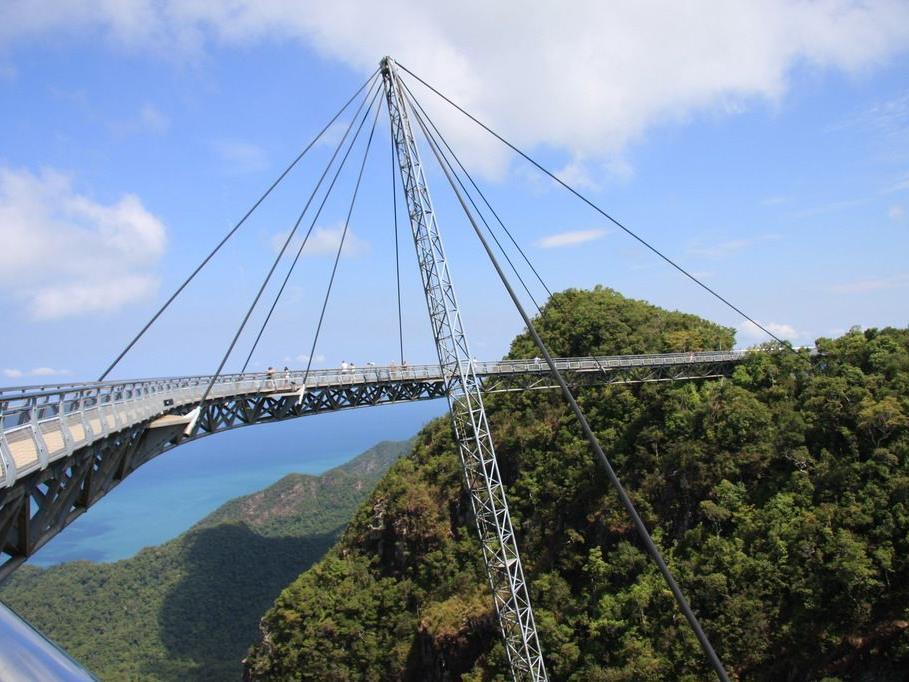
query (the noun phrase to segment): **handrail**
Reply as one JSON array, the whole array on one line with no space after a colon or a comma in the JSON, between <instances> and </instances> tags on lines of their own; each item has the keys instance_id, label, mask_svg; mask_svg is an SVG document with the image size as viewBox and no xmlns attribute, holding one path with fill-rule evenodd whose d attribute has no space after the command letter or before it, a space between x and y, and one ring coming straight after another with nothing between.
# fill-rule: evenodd
<instances>
[{"instance_id":1,"label":"handrail","mask_svg":"<svg viewBox=\"0 0 909 682\"><path fill-rule=\"evenodd\" d=\"M171 413L181 414L197 408L211 377L206 375L0 388L0 488L10 486L18 479L118 430ZM212 386L211 399L236 399L251 396L298 395L301 400L305 390L401 382L441 383L443 393L452 375L435 364L329 368L311 371L308 375L299 369L220 375ZM699 376L714 375L712 366L737 362L751 351L709 351L702 352L559 358L554 361L560 370L578 374L588 373L619 374L626 368L706 367L694 373ZM471 360L475 374L484 379L525 375L543 378L549 374L549 368L539 357L488 361ZM534 379L532 388L540 388L540 382Z\"/></svg>"},{"instance_id":2,"label":"handrail","mask_svg":"<svg viewBox=\"0 0 909 682\"><path fill-rule=\"evenodd\" d=\"M157 386L177 383L181 386L204 384L211 380L211 375L188 375L98 382L80 382L4 387L0 387L0 403L73 393L100 392L104 389L132 390L138 387ZM557 364L564 366L580 362L604 363L604 368L629 366L633 360L648 360L655 364L671 364L675 360L685 360L696 363L739 359L751 350L732 350L728 351L705 351L688 353L638 354L611 356L586 356L556 359ZM347 370L330 368L310 371L309 378L340 377L371 374L400 378L418 376L441 376L439 365L423 364L404 367L395 365L359 367ZM526 370L535 363L533 359L511 359L491 361L473 361L480 374L491 374L510 371L519 368ZM225 374L218 377L216 384L236 383L251 380L269 380L268 372L255 372L239 374ZM289 370L287 374L292 379L299 379L306 373L301 370ZM270 377L280 381L285 375L284 370L277 370Z\"/></svg>"}]
</instances>

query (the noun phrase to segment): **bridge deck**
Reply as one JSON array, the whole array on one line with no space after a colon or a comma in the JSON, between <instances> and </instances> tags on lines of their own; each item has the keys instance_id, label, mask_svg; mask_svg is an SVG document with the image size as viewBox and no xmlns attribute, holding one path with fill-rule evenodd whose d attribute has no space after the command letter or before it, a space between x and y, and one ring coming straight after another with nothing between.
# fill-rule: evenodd
<instances>
[{"instance_id":1,"label":"bridge deck","mask_svg":"<svg viewBox=\"0 0 909 682\"><path fill-rule=\"evenodd\" d=\"M15 481L113 433L166 414L178 414L197 406L211 377L202 375L99 383L72 383L43 386L0 388L0 485L12 486ZM596 373L606 376L633 368L700 367L738 362L744 351L565 358L556 361L560 370L573 374ZM368 367L345 370L328 369L310 371L304 392L328 387L339 388L386 384L443 383L448 380L437 365ZM289 371L268 376L264 373L220 376L210 395L211 400L234 399L252 395L282 399L303 399L304 371ZM518 376L537 379L517 387L521 390L550 387L546 365L538 360L506 360L487 362L474 361L477 374L487 381L487 390L510 390L502 379Z\"/></svg>"},{"instance_id":2,"label":"bridge deck","mask_svg":"<svg viewBox=\"0 0 909 682\"><path fill-rule=\"evenodd\" d=\"M219 376L204 406L199 402L211 377L191 376L98 383L80 383L0 388L0 581L129 474L154 457L185 442L235 428L337 410L408 401L437 399L446 396L450 381L436 365L311 371L303 387L304 372L297 371ZM742 351L557 359L556 364L572 385L703 379L727 375L746 353ZM540 390L556 387L544 362L537 360L473 361L485 392Z\"/></svg>"}]
</instances>

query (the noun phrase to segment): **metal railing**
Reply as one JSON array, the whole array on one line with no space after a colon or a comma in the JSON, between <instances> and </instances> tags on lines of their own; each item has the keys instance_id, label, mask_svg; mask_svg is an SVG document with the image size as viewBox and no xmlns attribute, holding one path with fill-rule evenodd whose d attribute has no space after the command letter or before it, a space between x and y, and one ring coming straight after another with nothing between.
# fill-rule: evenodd
<instances>
[{"instance_id":1,"label":"metal railing","mask_svg":"<svg viewBox=\"0 0 909 682\"><path fill-rule=\"evenodd\" d=\"M0 415L4 431L32 421L32 413L40 420L104 405L118 404L155 397L174 396L208 384L211 379L210 374L102 382L77 382L0 388ZM444 378L438 364L351 367L347 368L311 370L308 375L299 370L220 375L215 383L215 395L222 398L224 394L274 391L302 388L304 379L308 387L384 381L399 381ZM636 366L678 365L687 363L736 362L750 351L712 351L708 352L628 355L617 356L557 358L556 363L560 370L589 371ZM473 361L476 374L486 376L501 374L547 372L547 368L540 358L519 360Z\"/></svg>"},{"instance_id":2,"label":"metal railing","mask_svg":"<svg viewBox=\"0 0 909 682\"><path fill-rule=\"evenodd\" d=\"M79 448L133 424L198 403L211 379L210 374L107 382L67 383L0 388L0 485L10 485L17 479ZM437 364L354 367L312 370L307 374L298 370L221 375L217 379L209 397L217 399L254 394L301 392L310 388L387 382L450 381ZM557 368L567 372L607 372L632 367L676 366L736 362L750 351L714 351L708 352L562 358L556 359ZM550 370L540 358L530 359L487 361L471 360L477 376L488 377L522 374L546 374Z\"/></svg>"}]
</instances>

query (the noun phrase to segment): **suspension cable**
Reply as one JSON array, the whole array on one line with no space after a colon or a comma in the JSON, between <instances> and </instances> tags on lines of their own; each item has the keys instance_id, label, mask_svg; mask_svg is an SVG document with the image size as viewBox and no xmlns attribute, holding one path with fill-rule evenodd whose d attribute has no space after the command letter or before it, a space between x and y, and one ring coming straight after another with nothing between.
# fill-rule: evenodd
<instances>
[{"instance_id":1,"label":"suspension cable","mask_svg":"<svg viewBox=\"0 0 909 682\"><path fill-rule=\"evenodd\" d=\"M549 296L549 303L563 310L562 301L556 299L528 257L521 248L483 193L473 180L471 176L448 143L439 129L417 99L410 88L401 80L405 93L412 106L416 107L432 128L439 140L449 152L487 206L523 257L525 261ZM524 288L537 308L538 313L542 316L542 310L539 306L505 251L489 227L472 198L471 204L484 223ZM459 180L458 182L466 196L470 199L470 195ZM455 177L458 177L451 164L447 162ZM420 115L416 110L415 115ZM594 359L599 367L599 362Z\"/></svg>"},{"instance_id":2,"label":"suspension cable","mask_svg":"<svg viewBox=\"0 0 909 682\"><path fill-rule=\"evenodd\" d=\"M310 237L318 219L347 159L355 141L362 127L362 121L357 131L339 165L318 209L296 253L294 258L262 324L245 360L241 370L241 374L245 372L251 359L293 272ZM317 184L299 217L297 223L302 219L312 200L325 178L351 130L360 112L368 99L372 88L370 88L351 120L343 136L334 151Z\"/></svg>"},{"instance_id":3,"label":"suspension cable","mask_svg":"<svg viewBox=\"0 0 909 682\"><path fill-rule=\"evenodd\" d=\"M275 270L299 224L299 220L289 235L272 265L241 322L216 371L211 377L204 394L199 402L200 405L204 404L243 330ZM367 117L380 90L377 89L367 110L361 119L360 128Z\"/></svg>"},{"instance_id":4,"label":"suspension cable","mask_svg":"<svg viewBox=\"0 0 909 682\"><path fill-rule=\"evenodd\" d=\"M398 171L397 148L395 144L393 127L389 125L390 138L391 144L391 174L392 185L394 234L396 287L399 337L400 362L403 367L404 362L403 341L402 306L400 276L399 237L397 203L397 197L396 193L397 179L400 175Z\"/></svg>"},{"instance_id":5,"label":"suspension cable","mask_svg":"<svg viewBox=\"0 0 909 682\"><path fill-rule=\"evenodd\" d=\"M535 344L544 357L553 377L557 382L582 428L590 448L618 494L623 506L631 517L638 534L659 569L698 640L718 678L723 682L729 682L728 676L699 621L685 598L624 487L611 465L586 418L527 313L465 201L458 190L456 183L443 162L441 152L428 129L417 115L417 120L440 166L495 270L524 321Z\"/></svg>"},{"instance_id":6,"label":"suspension cable","mask_svg":"<svg viewBox=\"0 0 909 682\"><path fill-rule=\"evenodd\" d=\"M412 102L416 106L433 129L441 142L448 151L475 190L522 257L550 298L552 297L552 292L516 239L497 213L464 165L455 153L439 129L420 103L412 91L402 79L401 83ZM482 215L478 210L478 215Z\"/></svg>"},{"instance_id":7,"label":"suspension cable","mask_svg":"<svg viewBox=\"0 0 909 682\"><path fill-rule=\"evenodd\" d=\"M474 201L472 197L447 159L443 154L445 161L462 190L464 194L468 199L506 260L540 315L542 315L542 311L540 306L506 251L481 212ZM425 111L421 108L417 111L417 105L408 92L404 92L404 97L407 98L416 117L420 117L420 110L425 116ZM440 139L441 135L436 127L430 122Z\"/></svg>"},{"instance_id":8,"label":"suspension cable","mask_svg":"<svg viewBox=\"0 0 909 682\"><path fill-rule=\"evenodd\" d=\"M258 207L271 193L346 109L350 104L377 75L378 68L373 73L344 104L322 129L285 169L244 215L157 311L100 376L98 382L104 381L108 375L187 286L238 230Z\"/></svg>"},{"instance_id":9,"label":"suspension cable","mask_svg":"<svg viewBox=\"0 0 909 682\"><path fill-rule=\"evenodd\" d=\"M356 183L345 222L322 307L303 379L304 387L308 378L330 295L333 285L342 251L348 231L351 217L354 207L374 134L378 117L381 110L381 105L376 110L369 137L367 142Z\"/></svg>"},{"instance_id":10,"label":"suspension cable","mask_svg":"<svg viewBox=\"0 0 909 682\"><path fill-rule=\"evenodd\" d=\"M581 193L538 162L446 96L402 64L398 63L398 66L438 96L522 157L543 173L551 178L594 210L610 221L649 250L745 319L753 324L786 348L793 350L791 346L728 300L644 239L609 214Z\"/></svg>"}]
</instances>

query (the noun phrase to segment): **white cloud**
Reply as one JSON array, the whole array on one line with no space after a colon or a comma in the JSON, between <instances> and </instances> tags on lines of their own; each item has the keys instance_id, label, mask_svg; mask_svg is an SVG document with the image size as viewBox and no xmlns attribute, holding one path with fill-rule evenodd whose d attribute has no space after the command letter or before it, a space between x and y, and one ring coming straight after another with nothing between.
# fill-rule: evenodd
<instances>
[{"instance_id":1,"label":"white cloud","mask_svg":"<svg viewBox=\"0 0 909 682\"><path fill-rule=\"evenodd\" d=\"M594 178L588 165L578 158L574 158L561 169L556 171L555 175L564 182L578 189L587 189L595 191L600 189L600 185Z\"/></svg>"},{"instance_id":2,"label":"white cloud","mask_svg":"<svg viewBox=\"0 0 909 682\"><path fill-rule=\"evenodd\" d=\"M339 225L335 229L318 227L314 230L304 253L315 254L334 254L339 246L343 231L343 227ZM349 229L344 241L342 255L347 256L359 255L369 250L368 243L357 237L353 230Z\"/></svg>"},{"instance_id":3,"label":"white cloud","mask_svg":"<svg viewBox=\"0 0 909 682\"><path fill-rule=\"evenodd\" d=\"M881 194L886 194L904 191L909 189L909 176L908 176L881 190Z\"/></svg>"},{"instance_id":4,"label":"white cloud","mask_svg":"<svg viewBox=\"0 0 909 682\"><path fill-rule=\"evenodd\" d=\"M3 374L8 378L17 379L27 376L40 377L59 376L71 374L70 370L62 369L57 369L49 367L37 367L27 371L11 368L7 368L3 370Z\"/></svg>"},{"instance_id":5,"label":"white cloud","mask_svg":"<svg viewBox=\"0 0 909 682\"><path fill-rule=\"evenodd\" d=\"M160 134L165 132L169 129L170 121L166 115L153 105L145 103L141 108L138 116L141 126L147 131Z\"/></svg>"},{"instance_id":6,"label":"white cloud","mask_svg":"<svg viewBox=\"0 0 909 682\"><path fill-rule=\"evenodd\" d=\"M290 358L285 358L286 362L292 361L297 363L304 364L308 363L309 359L309 355L305 354L300 354ZM321 364L325 362L326 358L324 354L317 353L313 358L313 364Z\"/></svg>"},{"instance_id":7,"label":"white cloud","mask_svg":"<svg viewBox=\"0 0 909 682\"><path fill-rule=\"evenodd\" d=\"M36 319L50 319L90 313L109 312L147 296L155 290L158 283L153 271L165 248L166 236L164 225L145 208L138 197L128 194L111 204L102 204L76 192L69 177L53 170L45 170L36 175L26 170L0 166L0 273L0 285Z\"/></svg>"},{"instance_id":8,"label":"white cloud","mask_svg":"<svg viewBox=\"0 0 909 682\"><path fill-rule=\"evenodd\" d=\"M870 278L844 283L834 285L829 288L833 293L848 294L855 294L868 293L879 290L896 288L909 286L909 272L888 277Z\"/></svg>"},{"instance_id":9,"label":"white cloud","mask_svg":"<svg viewBox=\"0 0 909 682\"><path fill-rule=\"evenodd\" d=\"M786 201L785 197L776 195L778 196L771 196L767 197L761 201L761 204L765 206L774 206L782 204Z\"/></svg>"},{"instance_id":10,"label":"white cloud","mask_svg":"<svg viewBox=\"0 0 909 682\"><path fill-rule=\"evenodd\" d=\"M627 181L634 176L634 169L625 157L620 154L616 154L605 159L586 160L577 155L561 168L554 173L559 179L577 189L600 191L604 180L609 180L621 182ZM530 181L541 187L549 188L555 186L546 178L541 178L534 170Z\"/></svg>"},{"instance_id":11,"label":"white cloud","mask_svg":"<svg viewBox=\"0 0 909 682\"><path fill-rule=\"evenodd\" d=\"M154 105L146 103L131 117L127 119L115 120L108 123L109 130L116 135L125 136L136 134L148 133L160 135L167 132L170 126L170 119Z\"/></svg>"},{"instance_id":12,"label":"white cloud","mask_svg":"<svg viewBox=\"0 0 909 682\"><path fill-rule=\"evenodd\" d=\"M49 367L39 367L31 370L30 374L34 376L52 376L70 374L69 370L56 369Z\"/></svg>"},{"instance_id":13,"label":"white cloud","mask_svg":"<svg viewBox=\"0 0 909 682\"><path fill-rule=\"evenodd\" d=\"M840 128L859 127L872 130L883 139L892 141L896 139L904 138L909 131L909 93L905 93L893 98L878 102L871 107L843 123Z\"/></svg>"},{"instance_id":14,"label":"white cloud","mask_svg":"<svg viewBox=\"0 0 909 682\"><path fill-rule=\"evenodd\" d=\"M743 321L737 327L737 335L744 337L745 342L762 342L771 340L763 330L753 323L749 321ZM790 341L806 335L797 331L793 326L784 323L770 322L760 322L761 325L781 339Z\"/></svg>"},{"instance_id":15,"label":"white cloud","mask_svg":"<svg viewBox=\"0 0 909 682\"><path fill-rule=\"evenodd\" d=\"M695 246L688 249L688 254L692 256L714 259L719 259L727 257L752 247L762 242L778 240L780 237L774 234L767 234L749 238L730 240Z\"/></svg>"},{"instance_id":16,"label":"white cloud","mask_svg":"<svg viewBox=\"0 0 909 682\"><path fill-rule=\"evenodd\" d=\"M838 200L811 208L794 211L788 214L791 218L807 218L832 213L836 213L867 204L872 201L872 197L862 197L862 198Z\"/></svg>"},{"instance_id":17,"label":"white cloud","mask_svg":"<svg viewBox=\"0 0 909 682\"><path fill-rule=\"evenodd\" d=\"M905 215L905 209L900 205L891 205L888 210L888 215L891 220L897 221L902 219Z\"/></svg>"},{"instance_id":18,"label":"white cloud","mask_svg":"<svg viewBox=\"0 0 909 682\"><path fill-rule=\"evenodd\" d=\"M777 101L786 93L794 66L858 73L883 63L909 43L909 4L901 0L845 1L740 0L733 2L680 2L575 0L568 9L563 3L487 2L438 3L402 0L374 3L339 0L301 3L294 0L237 0L227 3L186 0L87 0L56 4L52 13L40 3L5 3L0 10L0 47L52 32L79 39L100 34L114 44L130 50L148 50L170 58L180 54L195 58L210 43L237 45L295 39L364 73L372 71L381 55L392 54L521 145L545 144L588 159L609 159L653 125L681 121L703 110L731 116L760 100ZM468 133L464 122L448 112L438 120L467 161L488 175L501 173L509 157Z\"/></svg>"},{"instance_id":19,"label":"white cloud","mask_svg":"<svg viewBox=\"0 0 909 682\"><path fill-rule=\"evenodd\" d=\"M253 173L265 169L268 164L267 155L264 149L254 143L238 140L217 140L211 143L213 149L222 163L222 169L228 173L237 174Z\"/></svg>"},{"instance_id":20,"label":"white cloud","mask_svg":"<svg viewBox=\"0 0 909 682\"><path fill-rule=\"evenodd\" d=\"M609 232L604 229L589 229L591 230L568 231L547 236L537 241L537 246L545 249L572 246L599 239Z\"/></svg>"},{"instance_id":21,"label":"white cloud","mask_svg":"<svg viewBox=\"0 0 909 682\"><path fill-rule=\"evenodd\" d=\"M105 281L67 282L60 285L50 284L35 291L32 296L32 301L34 317L38 319L53 319L71 316L85 312L102 312L116 310L134 301L142 299L157 287L157 279L151 275L132 275L120 273L116 282Z\"/></svg>"},{"instance_id":22,"label":"white cloud","mask_svg":"<svg viewBox=\"0 0 909 682\"><path fill-rule=\"evenodd\" d=\"M338 145L344 136L344 134L348 127L350 121L336 121L327 128L317 142L317 146L324 146L332 148Z\"/></svg>"},{"instance_id":23,"label":"white cloud","mask_svg":"<svg viewBox=\"0 0 909 682\"><path fill-rule=\"evenodd\" d=\"M333 228L321 227L316 227L310 236L303 251L303 256L320 255L335 255L339 246L343 230L342 224ZM357 236L351 228L345 238L342 256L347 257L358 256L368 252L370 248L369 243ZM271 245L275 253L279 252L287 237L288 231L274 234L271 239ZM298 233L292 241L285 254L296 254L304 237Z\"/></svg>"},{"instance_id":24,"label":"white cloud","mask_svg":"<svg viewBox=\"0 0 909 682\"><path fill-rule=\"evenodd\" d=\"M692 247L688 249L689 255L708 258L722 258L744 250L752 244L753 240L743 239L720 242L706 246L702 246Z\"/></svg>"}]
</instances>

